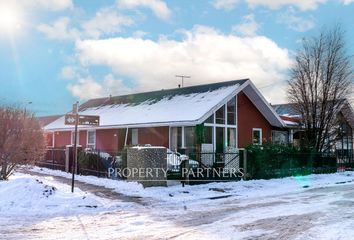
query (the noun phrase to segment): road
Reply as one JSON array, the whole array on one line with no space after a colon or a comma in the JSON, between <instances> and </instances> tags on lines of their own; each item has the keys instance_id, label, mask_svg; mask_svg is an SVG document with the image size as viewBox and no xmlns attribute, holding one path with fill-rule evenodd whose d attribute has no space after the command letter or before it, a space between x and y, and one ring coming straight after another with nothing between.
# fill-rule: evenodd
<instances>
[{"instance_id":1,"label":"road","mask_svg":"<svg viewBox=\"0 0 354 240\"><path fill-rule=\"evenodd\" d=\"M188 204L173 204L165 202L148 201L143 204L139 198L131 207L118 207L111 211L104 211L94 214L85 214L61 216L50 218L34 216L8 219L0 215L0 239L7 239L281 239L352 239L354 222L354 183L340 183L335 186L312 189L302 192L241 200L234 196L212 200L204 199ZM100 187L89 186L88 190L101 196L111 199L107 190ZM118 195L116 202L127 201L127 197L120 199ZM101 194L102 190L106 192L106 196Z\"/></svg>"}]
</instances>

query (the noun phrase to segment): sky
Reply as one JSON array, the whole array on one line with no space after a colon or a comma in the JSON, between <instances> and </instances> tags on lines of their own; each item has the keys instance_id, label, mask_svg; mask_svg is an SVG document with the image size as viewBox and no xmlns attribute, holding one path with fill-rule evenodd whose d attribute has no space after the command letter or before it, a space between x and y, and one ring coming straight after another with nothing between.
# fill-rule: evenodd
<instances>
[{"instance_id":1,"label":"sky","mask_svg":"<svg viewBox=\"0 0 354 240\"><path fill-rule=\"evenodd\" d=\"M286 89L290 68L297 50L301 47L301 39L315 36L324 28L340 24L344 31L349 54L354 56L354 0L164 0L0 0L0 102L20 105L32 110L39 116L64 113L70 111L72 104L77 101L81 103L91 98L178 87L182 80L175 75L188 75L192 77L184 80L184 86L247 78L252 80L270 103L286 103Z\"/></svg>"}]
</instances>

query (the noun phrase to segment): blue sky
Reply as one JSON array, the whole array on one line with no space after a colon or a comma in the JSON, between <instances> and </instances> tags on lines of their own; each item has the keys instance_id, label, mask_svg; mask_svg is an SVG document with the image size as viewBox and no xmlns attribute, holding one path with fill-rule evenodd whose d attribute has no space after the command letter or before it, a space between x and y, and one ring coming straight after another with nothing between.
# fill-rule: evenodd
<instances>
[{"instance_id":1,"label":"blue sky","mask_svg":"<svg viewBox=\"0 0 354 240\"><path fill-rule=\"evenodd\" d=\"M47 115L67 112L76 100L82 102L90 98L175 87L180 83L175 74L185 74L193 76L184 85L191 85L242 78L251 78L268 100L273 103L286 102L285 91L289 67L302 38L315 35L325 26L330 27L336 24L341 24L346 33L349 54L354 55L354 0L169 0L84 0L0 0L0 66L1 76L0 101L26 106L40 115Z\"/></svg>"}]
</instances>

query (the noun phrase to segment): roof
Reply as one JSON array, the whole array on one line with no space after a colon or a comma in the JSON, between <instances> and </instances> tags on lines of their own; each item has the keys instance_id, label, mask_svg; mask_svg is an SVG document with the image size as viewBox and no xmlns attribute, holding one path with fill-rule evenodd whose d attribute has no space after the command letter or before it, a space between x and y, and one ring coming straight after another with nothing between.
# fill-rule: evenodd
<instances>
[{"instance_id":1,"label":"roof","mask_svg":"<svg viewBox=\"0 0 354 240\"><path fill-rule=\"evenodd\" d=\"M131 127L186 125L193 125L201 123L209 117L213 111L217 109L228 101L241 90L246 90L245 87L249 87L252 83L247 79L238 80L173 89L148 92L113 97L92 99L79 106L79 114L88 115L100 115L100 124L99 128L109 128L114 127L118 128ZM44 127L45 130L57 130L70 129L73 127L64 125L64 117L60 118ZM265 116L268 121L278 126L282 126L281 120L278 121L275 112L270 108ZM265 103L262 103L256 98L257 106L263 108Z\"/></svg>"},{"instance_id":2,"label":"roof","mask_svg":"<svg viewBox=\"0 0 354 240\"><path fill-rule=\"evenodd\" d=\"M276 112L278 114L282 116L295 117L299 117L299 113L298 112L295 108L295 104L293 103L287 103L283 104L279 104L273 105L272 106Z\"/></svg>"},{"instance_id":3,"label":"roof","mask_svg":"<svg viewBox=\"0 0 354 240\"><path fill-rule=\"evenodd\" d=\"M295 122L301 117L299 112L295 110L296 103L287 103L285 104L280 104L272 105L272 106L277 113L278 114L282 117L289 117L293 119L293 121L288 122ZM346 120L353 130L354 128L354 111L350 104L345 98L341 107L340 112L342 112ZM294 125L293 123L289 124L286 122L284 122L288 125Z\"/></svg>"},{"instance_id":4,"label":"roof","mask_svg":"<svg viewBox=\"0 0 354 240\"><path fill-rule=\"evenodd\" d=\"M47 116L37 117L39 121L41 126L43 127L53 122L63 116L64 115L50 115L52 116Z\"/></svg>"},{"instance_id":5,"label":"roof","mask_svg":"<svg viewBox=\"0 0 354 240\"><path fill-rule=\"evenodd\" d=\"M89 100L81 105L79 110L82 111L88 108L100 107L108 105L128 104L133 105L138 105L145 102L157 102L165 98L172 98L175 96L186 95L198 93L205 93L213 91L219 89L223 87L228 87L236 85L241 85L249 79L243 79L241 80L235 80L231 81L200 85L164 90L164 89L157 91L145 92L133 94L117 96L113 97L99 98Z\"/></svg>"}]
</instances>

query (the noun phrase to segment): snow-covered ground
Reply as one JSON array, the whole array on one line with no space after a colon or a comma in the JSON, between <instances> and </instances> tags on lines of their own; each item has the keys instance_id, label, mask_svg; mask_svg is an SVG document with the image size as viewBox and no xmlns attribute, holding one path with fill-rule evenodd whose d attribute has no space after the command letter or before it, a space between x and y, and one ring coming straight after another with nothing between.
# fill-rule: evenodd
<instances>
[{"instance_id":1,"label":"snow-covered ground","mask_svg":"<svg viewBox=\"0 0 354 240\"><path fill-rule=\"evenodd\" d=\"M265 180L216 183L183 187L179 185L166 188L161 187L144 189L140 184L83 176L76 177L79 181L98 185L97 189L105 187L124 194L143 197L147 204L129 203L101 198L78 190L73 195L68 185L60 183L55 177L33 176L18 173L8 182L0 182L0 239L351 239L354 233L354 172L344 172L334 174L312 175L304 177L295 177L273 180ZM64 172L35 168L33 171L66 177L71 177ZM55 191L50 195L47 190L55 187ZM83 207L81 206L97 206L97 208Z\"/></svg>"},{"instance_id":2,"label":"snow-covered ground","mask_svg":"<svg viewBox=\"0 0 354 240\"><path fill-rule=\"evenodd\" d=\"M238 199L246 199L254 197L261 197L291 193L301 192L309 189L334 185L340 183L354 180L354 173L350 172L344 172L333 174L315 174L306 176L290 177L280 179L264 180L259 180L211 183L206 184L181 187L181 183L168 187L156 187L144 189L142 185L135 182L120 181L107 179L98 178L93 176L76 176L77 180L88 183L113 189L118 192L131 196L135 196L154 199L161 202L170 202L173 204L193 202L196 200L201 200L228 195L237 196ZM34 172L44 173L55 176L61 176L67 178L71 178L71 174L61 171L44 168L34 167L30 170ZM222 191L216 191L222 188Z\"/></svg>"}]
</instances>

